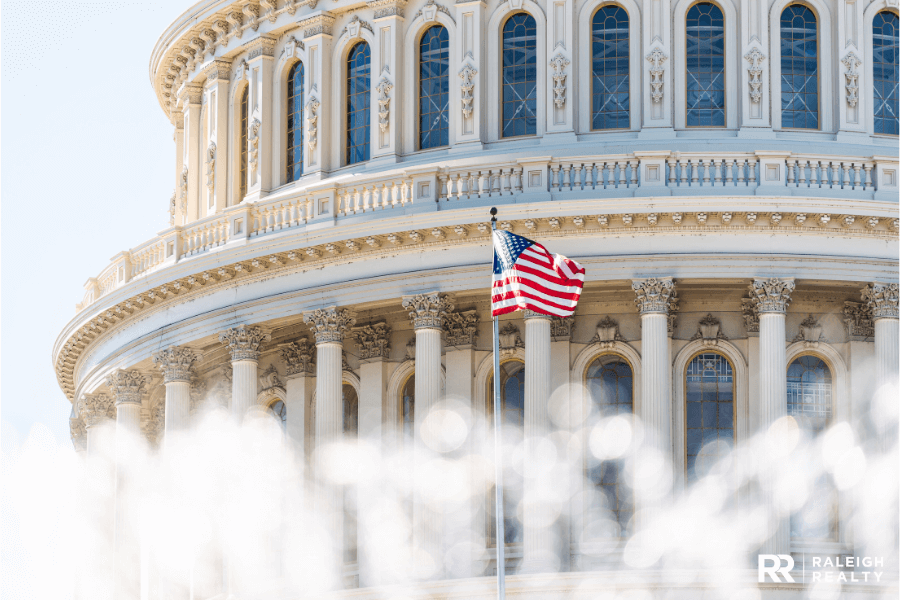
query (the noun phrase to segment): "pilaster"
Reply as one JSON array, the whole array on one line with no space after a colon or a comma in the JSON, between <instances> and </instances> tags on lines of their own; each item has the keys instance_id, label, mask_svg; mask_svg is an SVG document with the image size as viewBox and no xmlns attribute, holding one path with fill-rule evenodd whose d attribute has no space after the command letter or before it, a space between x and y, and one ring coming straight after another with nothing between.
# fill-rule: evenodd
<instances>
[{"instance_id":1,"label":"pilaster","mask_svg":"<svg viewBox=\"0 0 900 600\"><path fill-rule=\"evenodd\" d=\"M740 96L741 116L739 137L758 137L771 135L770 99L773 93L770 83L769 69L772 58L768 56L769 52L768 11L767 4L761 0L740 0L740 55L738 63L740 67Z\"/></svg>"},{"instance_id":2,"label":"pilaster","mask_svg":"<svg viewBox=\"0 0 900 600\"><path fill-rule=\"evenodd\" d=\"M866 74L870 71L867 61L871 60L867 46L864 42L863 16L865 7L863 0L837 0L836 12L837 42L837 69L838 75L835 86L838 110L838 128L837 141L869 141L866 129L866 116L869 109L866 102L867 96L864 92L867 81Z\"/></svg>"},{"instance_id":3,"label":"pilaster","mask_svg":"<svg viewBox=\"0 0 900 600\"><path fill-rule=\"evenodd\" d=\"M204 70L207 77L205 88L207 112L207 138L203 147L204 187L202 196L205 200L204 209L205 214L220 213L227 205L227 198L228 130L228 110L231 60L215 59Z\"/></svg>"},{"instance_id":4,"label":"pilaster","mask_svg":"<svg viewBox=\"0 0 900 600\"><path fill-rule=\"evenodd\" d=\"M273 156L272 139L273 115L273 77L275 37L263 35L248 44L248 80L249 84L248 105L248 186L247 197L250 201L254 201L268 194L272 187L272 162Z\"/></svg>"},{"instance_id":5,"label":"pilaster","mask_svg":"<svg viewBox=\"0 0 900 600\"><path fill-rule=\"evenodd\" d=\"M178 193L184 213L186 223L193 222L199 218L200 178L201 167L200 162L200 149L202 125L200 121L202 86L195 84L185 83L180 91L180 98L183 108L184 136L181 177Z\"/></svg>"},{"instance_id":6,"label":"pilaster","mask_svg":"<svg viewBox=\"0 0 900 600\"><path fill-rule=\"evenodd\" d=\"M301 479L303 486L304 511L311 508L308 496L307 473L309 473L310 441L307 437L307 422L310 417L309 413L315 388L315 350L307 338L300 338L295 341L279 345L286 367L285 386L287 418L286 429L287 438L297 462L302 467Z\"/></svg>"},{"instance_id":7,"label":"pilaster","mask_svg":"<svg viewBox=\"0 0 900 600\"><path fill-rule=\"evenodd\" d=\"M642 47L643 99L643 121L641 137L673 136L672 106L673 102L672 71L673 60L671 44L671 26L672 16L670 0L644 0L642 15Z\"/></svg>"},{"instance_id":8,"label":"pilaster","mask_svg":"<svg viewBox=\"0 0 900 600\"><path fill-rule=\"evenodd\" d=\"M546 55L549 62L544 92L547 104L547 118L545 134L572 133L574 142L574 103L577 91L575 88L577 79L574 75L576 46L574 40L574 23L573 16L574 0L547 0L546 6L547 16Z\"/></svg>"},{"instance_id":9,"label":"pilaster","mask_svg":"<svg viewBox=\"0 0 900 600\"><path fill-rule=\"evenodd\" d=\"M376 42L373 49L372 64L372 97L370 103L372 108L371 139L371 155L373 159L381 157L391 157L395 160L401 152L402 120L399 116L400 104L400 83L403 77L402 66L404 15L407 0L369 0L366 5L374 10L374 34Z\"/></svg>"},{"instance_id":10,"label":"pilaster","mask_svg":"<svg viewBox=\"0 0 900 600\"><path fill-rule=\"evenodd\" d=\"M468 144L482 144L487 119L483 109L484 85L488 57L484 57L483 23L487 23L486 3L481 0L459 0L455 5L457 43L456 47L459 57L451 57L451 64L458 64L457 80L451 72L450 77L451 94L459 94L461 113L451 118L450 122L456 124L456 146Z\"/></svg>"},{"instance_id":11,"label":"pilaster","mask_svg":"<svg viewBox=\"0 0 900 600\"><path fill-rule=\"evenodd\" d=\"M320 138L326 138L325 132L331 131L332 103L330 97L324 96L332 90L332 29L336 18L326 11L320 11L298 24L302 28L307 54L307 61L305 65L306 91L306 104L304 108L304 139L306 144L304 173L308 176L314 174L320 176L332 168L328 152L331 144L319 142Z\"/></svg>"}]
</instances>

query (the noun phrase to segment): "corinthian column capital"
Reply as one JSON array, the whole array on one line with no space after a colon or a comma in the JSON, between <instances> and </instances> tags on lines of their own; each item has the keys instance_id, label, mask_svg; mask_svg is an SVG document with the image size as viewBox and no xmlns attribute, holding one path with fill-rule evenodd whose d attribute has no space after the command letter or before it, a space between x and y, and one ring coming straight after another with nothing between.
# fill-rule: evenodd
<instances>
[{"instance_id":1,"label":"corinthian column capital","mask_svg":"<svg viewBox=\"0 0 900 600\"><path fill-rule=\"evenodd\" d=\"M898 284L894 283L889 284L885 284L874 282L863 288L861 293L862 299L868 305L872 312L872 318L875 320L886 318L898 319L898 294Z\"/></svg>"},{"instance_id":2,"label":"corinthian column capital","mask_svg":"<svg viewBox=\"0 0 900 600\"><path fill-rule=\"evenodd\" d=\"M191 378L191 370L193 362L199 358L198 353L191 348L174 346L151 355L152 360L162 372L164 377L164 383L177 382L190 382Z\"/></svg>"},{"instance_id":3,"label":"corinthian column capital","mask_svg":"<svg viewBox=\"0 0 900 600\"><path fill-rule=\"evenodd\" d=\"M219 341L228 346L233 361L247 360L258 361L260 343L271 340L271 333L258 326L249 326L242 324L235 327L219 333Z\"/></svg>"},{"instance_id":4,"label":"corinthian column capital","mask_svg":"<svg viewBox=\"0 0 900 600\"><path fill-rule=\"evenodd\" d=\"M147 376L136 370L122 370L120 369L108 375L106 381L107 385L114 394L116 406L127 403L136 404L140 404L142 395L147 382Z\"/></svg>"},{"instance_id":5,"label":"corinthian column capital","mask_svg":"<svg viewBox=\"0 0 900 600\"><path fill-rule=\"evenodd\" d=\"M675 285L672 277L632 280L632 288L636 294L635 302L641 314L659 313L668 315L669 311L675 308L673 304L675 300Z\"/></svg>"},{"instance_id":6,"label":"corinthian column capital","mask_svg":"<svg viewBox=\"0 0 900 600\"><path fill-rule=\"evenodd\" d=\"M84 394L78 404L77 411L81 418L86 428L90 428L99 424L105 420L115 418L116 412L115 404L112 398L105 394L101 393L95 394Z\"/></svg>"},{"instance_id":7,"label":"corinthian column capital","mask_svg":"<svg viewBox=\"0 0 900 600\"><path fill-rule=\"evenodd\" d=\"M315 372L314 365L314 352L310 345L309 339L301 338L295 341L279 345L282 356L286 364L286 376L289 377L296 375L310 375Z\"/></svg>"},{"instance_id":8,"label":"corinthian column capital","mask_svg":"<svg viewBox=\"0 0 900 600\"><path fill-rule=\"evenodd\" d=\"M309 326L315 336L316 344L331 343L342 343L344 336L356 322L356 313L348 309L339 310L334 306L323 309L316 309L303 315L304 320Z\"/></svg>"},{"instance_id":9,"label":"corinthian column capital","mask_svg":"<svg viewBox=\"0 0 900 600\"><path fill-rule=\"evenodd\" d=\"M415 329L442 329L444 317L454 308L452 298L446 294L440 295L437 291L402 297L402 305L408 312Z\"/></svg>"},{"instance_id":10,"label":"corinthian column capital","mask_svg":"<svg viewBox=\"0 0 900 600\"><path fill-rule=\"evenodd\" d=\"M769 278L767 279L754 279L749 288L751 300L755 307L758 314L773 313L784 313L791 300L790 295L795 288L794 278Z\"/></svg>"},{"instance_id":11,"label":"corinthian column capital","mask_svg":"<svg viewBox=\"0 0 900 600\"><path fill-rule=\"evenodd\" d=\"M384 321L359 327L354 329L354 333L359 346L359 357L361 360L379 358L388 358L390 351L390 339L391 329Z\"/></svg>"}]
</instances>

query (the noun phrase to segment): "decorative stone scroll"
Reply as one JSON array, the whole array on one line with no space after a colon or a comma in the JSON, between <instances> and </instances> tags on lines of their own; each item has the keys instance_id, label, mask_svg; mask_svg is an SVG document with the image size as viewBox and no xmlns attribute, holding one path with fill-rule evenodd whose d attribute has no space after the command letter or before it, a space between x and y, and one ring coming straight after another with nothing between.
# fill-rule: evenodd
<instances>
[{"instance_id":1,"label":"decorative stone scroll","mask_svg":"<svg viewBox=\"0 0 900 600\"><path fill-rule=\"evenodd\" d=\"M295 341L280 345L281 354L286 364L286 375L289 377L294 375L307 374L313 374L315 371L314 360L315 352L313 347L307 338L301 338Z\"/></svg>"},{"instance_id":2,"label":"decorative stone scroll","mask_svg":"<svg viewBox=\"0 0 900 600\"><path fill-rule=\"evenodd\" d=\"M651 278L643 280L633 280L632 285L633 290L636 294L636 303L641 314L656 313L668 314L670 310L670 305L675 297L675 292L674 281L670 276L663 278Z\"/></svg>"},{"instance_id":3,"label":"decorative stone scroll","mask_svg":"<svg viewBox=\"0 0 900 600\"><path fill-rule=\"evenodd\" d=\"M355 313L348 309L339 310L334 306L324 309L318 309L304 314L303 318L315 335L316 344L329 343L342 343L344 335L356 322Z\"/></svg>"},{"instance_id":4,"label":"decorative stone scroll","mask_svg":"<svg viewBox=\"0 0 900 600\"><path fill-rule=\"evenodd\" d=\"M477 315L475 310L468 310L470 311L448 313L444 319L444 329L446 336L447 345L452 346L471 346L475 344L477 337Z\"/></svg>"},{"instance_id":5,"label":"decorative stone scroll","mask_svg":"<svg viewBox=\"0 0 900 600\"><path fill-rule=\"evenodd\" d=\"M367 8L374 9L374 19L380 19L393 16L404 17L404 10L407 4L407 0L367 0Z\"/></svg>"},{"instance_id":6,"label":"decorative stone scroll","mask_svg":"<svg viewBox=\"0 0 900 600\"><path fill-rule=\"evenodd\" d=\"M263 391L278 388L284 388L284 386L280 379L275 366L270 364L269 367L258 377L260 386Z\"/></svg>"},{"instance_id":7,"label":"decorative stone scroll","mask_svg":"<svg viewBox=\"0 0 900 600\"><path fill-rule=\"evenodd\" d=\"M360 19L358 15L354 15L350 22L342 31L342 35L347 33L351 39L354 39L360 37L360 32L361 28L366 28L369 32L373 32L372 26L367 22Z\"/></svg>"},{"instance_id":8,"label":"decorative stone scroll","mask_svg":"<svg viewBox=\"0 0 900 600\"><path fill-rule=\"evenodd\" d=\"M442 329L445 316L454 308L452 298L446 295L442 295L436 292L413 295L402 298L402 305L408 312L415 329Z\"/></svg>"},{"instance_id":9,"label":"decorative stone scroll","mask_svg":"<svg viewBox=\"0 0 900 600\"><path fill-rule=\"evenodd\" d=\"M379 358L389 358L390 352L390 339L391 329L384 321L356 328L353 332L358 343L360 360Z\"/></svg>"},{"instance_id":10,"label":"decorative stone scroll","mask_svg":"<svg viewBox=\"0 0 900 600\"><path fill-rule=\"evenodd\" d=\"M619 330L618 323L612 319L607 315L596 325L596 333L591 342L599 345L601 349L611 349L617 341L624 341L624 338L620 335Z\"/></svg>"},{"instance_id":11,"label":"decorative stone scroll","mask_svg":"<svg viewBox=\"0 0 900 600\"><path fill-rule=\"evenodd\" d=\"M100 393L95 394L84 394L78 406L78 412L86 428L90 428L99 424L108 419L114 419L116 415L115 400L106 394Z\"/></svg>"},{"instance_id":12,"label":"decorative stone scroll","mask_svg":"<svg viewBox=\"0 0 900 600\"><path fill-rule=\"evenodd\" d=\"M115 404L140 404L147 382L147 377L139 371L135 370L122 370L120 369L108 375L106 379L106 383L115 396Z\"/></svg>"},{"instance_id":13,"label":"decorative stone scroll","mask_svg":"<svg viewBox=\"0 0 900 600\"><path fill-rule=\"evenodd\" d=\"M574 328L575 320L573 317L562 317L554 316L551 321L551 340L555 342L564 341L569 341L571 338L572 332Z\"/></svg>"},{"instance_id":14,"label":"decorative stone scroll","mask_svg":"<svg viewBox=\"0 0 900 600\"><path fill-rule=\"evenodd\" d=\"M742 314L745 324L746 331L749 333L759 333L759 315L757 311L756 306L752 299L748 298L744 298L741 302Z\"/></svg>"},{"instance_id":15,"label":"decorative stone scroll","mask_svg":"<svg viewBox=\"0 0 900 600\"><path fill-rule=\"evenodd\" d=\"M154 445L158 445L165 430L165 398L161 397L157 402L149 411L149 418L142 420L140 425L142 432L149 442Z\"/></svg>"},{"instance_id":16,"label":"decorative stone scroll","mask_svg":"<svg viewBox=\"0 0 900 600\"><path fill-rule=\"evenodd\" d=\"M790 302L790 295L796 287L793 278L770 278L768 279L755 279L750 286L751 299L755 305L756 312L760 314L767 313L784 313Z\"/></svg>"},{"instance_id":17,"label":"decorative stone scroll","mask_svg":"<svg viewBox=\"0 0 900 600\"><path fill-rule=\"evenodd\" d=\"M199 354L195 350L185 347L171 347L156 353L151 356L153 363L162 371L165 383L180 381L188 383L191 379L191 369L194 362L199 358Z\"/></svg>"},{"instance_id":18,"label":"decorative stone scroll","mask_svg":"<svg viewBox=\"0 0 900 600\"><path fill-rule=\"evenodd\" d=\"M650 84L651 86L651 98L654 103L659 103L663 100L664 69L662 65L668 58L661 48L657 47L648 54L646 58L651 64L650 72L651 78Z\"/></svg>"},{"instance_id":19,"label":"decorative stone scroll","mask_svg":"<svg viewBox=\"0 0 900 600\"><path fill-rule=\"evenodd\" d=\"M794 337L793 342L803 342L805 347L809 348L817 346L822 339L822 328L811 313L800 325L798 334Z\"/></svg>"},{"instance_id":20,"label":"decorative stone scroll","mask_svg":"<svg viewBox=\"0 0 900 600\"><path fill-rule=\"evenodd\" d=\"M553 70L552 78L554 83L553 92L554 90L554 102L557 108L563 108L566 101L566 80L567 76L565 72L566 67L571 63L562 53L559 53L550 60L550 65Z\"/></svg>"},{"instance_id":21,"label":"decorative stone scroll","mask_svg":"<svg viewBox=\"0 0 900 600\"><path fill-rule=\"evenodd\" d=\"M867 286L861 291L862 300L868 304L872 314L873 321L883 318L889 318L898 319L898 288L900 288L896 283L887 284L877 283L872 283Z\"/></svg>"},{"instance_id":22,"label":"decorative stone scroll","mask_svg":"<svg viewBox=\"0 0 900 600\"><path fill-rule=\"evenodd\" d=\"M310 153L314 150L317 144L317 128L318 116L317 111L320 106L320 102L313 96L306 104L307 118L306 116L307 126L307 142Z\"/></svg>"},{"instance_id":23,"label":"decorative stone scroll","mask_svg":"<svg viewBox=\"0 0 900 600\"><path fill-rule=\"evenodd\" d=\"M421 9L414 15L413 20L421 16L425 22L433 22L436 18L437 12L442 12L452 18L450 11L444 6L435 2L435 0L428 0L423 8Z\"/></svg>"},{"instance_id":24,"label":"decorative stone scroll","mask_svg":"<svg viewBox=\"0 0 900 600\"><path fill-rule=\"evenodd\" d=\"M461 86L461 91L462 97L461 108L464 118L468 119L472 115L473 109L473 97L472 93L474 89L474 78L478 71L469 64L465 64L461 71L459 72L459 76L462 81Z\"/></svg>"},{"instance_id":25,"label":"decorative stone scroll","mask_svg":"<svg viewBox=\"0 0 900 600\"><path fill-rule=\"evenodd\" d=\"M749 76L750 96L752 103L760 103L762 95L762 78L763 70L759 64L767 58L758 48L754 47L744 57L750 64L748 70Z\"/></svg>"},{"instance_id":26,"label":"decorative stone scroll","mask_svg":"<svg viewBox=\"0 0 900 600\"><path fill-rule=\"evenodd\" d=\"M721 331L721 324L719 320L708 313L699 323L697 332L691 338L691 340L702 340L703 347L709 347L717 345L719 340L727 340L728 338Z\"/></svg>"},{"instance_id":27,"label":"decorative stone scroll","mask_svg":"<svg viewBox=\"0 0 900 600\"><path fill-rule=\"evenodd\" d=\"M379 95L378 101L379 109L379 124L382 134L388 130L390 112L389 108L390 102L390 92L394 85L385 77L381 79L376 89Z\"/></svg>"},{"instance_id":28,"label":"decorative stone scroll","mask_svg":"<svg viewBox=\"0 0 900 600\"><path fill-rule=\"evenodd\" d=\"M844 303L843 313L848 335L852 338L874 338L874 325L871 310L867 303L860 303L848 301Z\"/></svg>"},{"instance_id":29,"label":"decorative stone scroll","mask_svg":"<svg viewBox=\"0 0 900 600\"><path fill-rule=\"evenodd\" d=\"M862 62L856 54L851 51L841 60L847 70L845 73L846 100L849 107L856 107L859 99L858 92L858 81L859 73L858 69Z\"/></svg>"},{"instance_id":30,"label":"decorative stone scroll","mask_svg":"<svg viewBox=\"0 0 900 600\"><path fill-rule=\"evenodd\" d=\"M502 356L514 354L517 348L524 348L524 343L520 335L519 328L508 320L499 330L499 348Z\"/></svg>"},{"instance_id":31,"label":"decorative stone scroll","mask_svg":"<svg viewBox=\"0 0 900 600\"><path fill-rule=\"evenodd\" d=\"M260 119L254 119L249 128L248 137L249 144L248 151L248 161L251 174L255 174L258 166L259 142L259 132L261 125Z\"/></svg>"},{"instance_id":32,"label":"decorative stone scroll","mask_svg":"<svg viewBox=\"0 0 900 600\"><path fill-rule=\"evenodd\" d=\"M271 338L271 333L258 326L250 326L242 324L227 330L219 334L219 341L228 346L233 361L246 360L258 361L259 356L259 346L264 341L269 341Z\"/></svg>"},{"instance_id":33,"label":"decorative stone scroll","mask_svg":"<svg viewBox=\"0 0 900 600\"><path fill-rule=\"evenodd\" d=\"M211 195L213 192L215 181L216 143L211 141L206 152L207 162L207 187Z\"/></svg>"}]
</instances>

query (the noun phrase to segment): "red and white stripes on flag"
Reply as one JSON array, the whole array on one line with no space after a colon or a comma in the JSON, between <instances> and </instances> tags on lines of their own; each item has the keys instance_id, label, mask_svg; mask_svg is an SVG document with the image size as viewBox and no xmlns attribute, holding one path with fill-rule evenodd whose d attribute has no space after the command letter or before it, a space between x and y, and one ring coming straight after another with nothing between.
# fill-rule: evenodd
<instances>
[{"instance_id":1,"label":"red and white stripes on flag","mask_svg":"<svg viewBox=\"0 0 900 600\"><path fill-rule=\"evenodd\" d=\"M585 270L578 263L559 254L551 254L543 245L504 230L494 230L493 235L494 255L492 297L492 317L519 310L527 309L538 313L567 318L573 314L582 290Z\"/></svg>"}]
</instances>

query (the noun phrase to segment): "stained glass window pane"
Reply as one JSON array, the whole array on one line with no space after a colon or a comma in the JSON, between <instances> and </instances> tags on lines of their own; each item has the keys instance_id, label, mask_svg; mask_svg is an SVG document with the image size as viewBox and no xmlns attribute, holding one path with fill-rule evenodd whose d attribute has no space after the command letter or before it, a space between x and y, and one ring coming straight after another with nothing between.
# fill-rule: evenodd
<instances>
[{"instance_id":1,"label":"stained glass window pane","mask_svg":"<svg viewBox=\"0 0 900 600\"><path fill-rule=\"evenodd\" d=\"M686 474L688 482L694 482L706 474L717 461L729 453L734 443L734 379L732 367L725 357L714 353L704 353L695 357L686 368L686 405L685 409L686 443Z\"/></svg>"},{"instance_id":2,"label":"stained glass window pane","mask_svg":"<svg viewBox=\"0 0 900 600\"><path fill-rule=\"evenodd\" d=\"M630 128L629 113L629 24L627 12L619 6L609 5L601 8L593 15L592 27L592 130L625 129Z\"/></svg>"},{"instance_id":3,"label":"stained glass window pane","mask_svg":"<svg viewBox=\"0 0 900 600\"><path fill-rule=\"evenodd\" d=\"M634 510L631 486L625 480L624 460L598 460L588 451L588 477L598 493L598 502L590 508L588 529L592 536L611 537L625 537L629 534L628 527ZM586 385L591 397L593 409L591 414L590 427L595 426L608 417L633 414L633 374L629 365L618 356L609 355L598 358L590 365L586 374Z\"/></svg>"},{"instance_id":4,"label":"stained glass window pane","mask_svg":"<svg viewBox=\"0 0 900 600\"><path fill-rule=\"evenodd\" d=\"M526 13L518 13L511 16L503 26L502 81L502 137L511 137L536 134L537 126L537 48L536 23L533 17Z\"/></svg>"},{"instance_id":5,"label":"stained glass window pane","mask_svg":"<svg viewBox=\"0 0 900 600\"><path fill-rule=\"evenodd\" d=\"M370 154L369 141L370 119L370 73L371 53L367 42L360 42L349 52L347 68L347 138L346 142L347 150L346 161L348 165L369 160Z\"/></svg>"},{"instance_id":6,"label":"stained glass window pane","mask_svg":"<svg viewBox=\"0 0 900 600\"><path fill-rule=\"evenodd\" d=\"M898 14L883 10L875 15L873 23L873 82L874 114L874 133L879 134L899 135L900 131L898 104L898 63L900 51L900 29L898 29Z\"/></svg>"},{"instance_id":7,"label":"stained glass window pane","mask_svg":"<svg viewBox=\"0 0 900 600\"><path fill-rule=\"evenodd\" d=\"M796 4L787 7L783 12L781 18L781 90L782 128L819 129L817 37L817 24L815 14L805 6Z\"/></svg>"},{"instance_id":8,"label":"stained glass window pane","mask_svg":"<svg viewBox=\"0 0 900 600\"><path fill-rule=\"evenodd\" d=\"M288 74L287 91L288 95L287 102L287 182L296 181L303 175L303 143L304 69L302 63L296 62Z\"/></svg>"},{"instance_id":9,"label":"stained glass window pane","mask_svg":"<svg viewBox=\"0 0 900 600\"><path fill-rule=\"evenodd\" d=\"M419 116L420 120L419 137L420 149L426 149L449 145L449 123L448 114L449 92L449 35L447 29L440 25L429 28L420 40L419 75Z\"/></svg>"},{"instance_id":10,"label":"stained glass window pane","mask_svg":"<svg viewBox=\"0 0 900 600\"><path fill-rule=\"evenodd\" d=\"M240 173L239 188L239 195L238 202L242 201L247 192L248 182L248 175L247 171L248 165L248 139L249 135L248 122L248 110L249 86L246 85L242 93L240 104L241 116L241 129Z\"/></svg>"},{"instance_id":11,"label":"stained glass window pane","mask_svg":"<svg viewBox=\"0 0 900 600\"><path fill-rule=\"evenodd\" d=\"M415 389L415 375L411 375L402 389L401 397L402 431L407 444L412 442L414 430Z\"/></svg>"},{"instance_id":12,"label":"stained glass window pane","mask_svg":"<svg viewBox=\"0 0 900 600\"><path fill-rule=\"evenodd\" d=\"M517 360L501 364L501 414L505 447L514 446L524 440L524 403L525 377L524 364ZM505 544L522 543L524 532L518 516L518 507L523 497L523 482L521 474L512 469L505 469L503 482L504 528ZM493 425L493 375L489 378L487 392L489 421ZM491 540L496 540L496 533L493 515L490 520L489 535ZM494 493L492 489L488 499L490 515L494 513ZM505 464L510 465L508 457Z\"/></svg>"},{"instance_id":13,"label":"stained glass window pane","mask_svg":"<svg viewBox=\"0 0 900 600\"><path fill-rule=\"evenodd\" d=\"M725 24L721 9L713 3L699 3L691 6L686 17L686 126L691 127L725 127Z\"/></svg>"}]
</instances>

